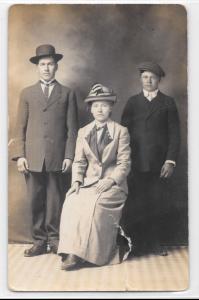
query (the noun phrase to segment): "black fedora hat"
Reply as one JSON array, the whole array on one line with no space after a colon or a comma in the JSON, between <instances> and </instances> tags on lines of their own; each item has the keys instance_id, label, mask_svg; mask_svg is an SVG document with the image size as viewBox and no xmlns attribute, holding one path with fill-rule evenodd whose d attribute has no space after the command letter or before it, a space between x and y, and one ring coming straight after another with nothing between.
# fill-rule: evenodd
<instances>
[{"instance_id":1,"label":"black fedora hat","mask_svg":"<svg viewBox=\"0 0 199 300\"><path fill-rule=\"evenodd\" d=\"M39 60L39 59L50 56L51 57L53 57L57 63L61 58L62 60L63 56L64 55L56 53L55 48L55 47L49 44L43 44L45 45L41 45L36 48L36 56L34 56L30 58L30 62L34 64L38 64Z\"/></svg>"}]
</instances>

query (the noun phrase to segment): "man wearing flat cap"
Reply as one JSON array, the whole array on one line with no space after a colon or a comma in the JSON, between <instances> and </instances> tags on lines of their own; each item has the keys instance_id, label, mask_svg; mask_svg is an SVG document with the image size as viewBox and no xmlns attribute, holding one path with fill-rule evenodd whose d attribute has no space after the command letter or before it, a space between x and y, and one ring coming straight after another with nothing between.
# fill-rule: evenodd
<instances>
[{"instance_id":1,"label":"man wearing flat cap","mask_svg":"<svg viewBox=\"0 0 199 300\"><path fill-rule=\"evenodd\" d=\"M129 229L133 235L138 251L143 252L147 249L155 253L166 254L164 247L161 246L161 238L164 233L159 221L166 209L166 204L168 200L166 197L166 187L169 179L172 175L176 165L180 142L180 130L178 113L174 99L164 94L159 89L160 79L165 76L165 72L156 62L142 62L138 67L140 74L142 88L142 92L137 95L130 97L123 112L122 119L122 124L128 128L131 140L132 156L132 169L129 178L129 196L127 201L129 208L126 209Z\"/></svg>"},{"instance_id":2,"label":"man wearing flat cap","mask_svg":"<svg viewBox=\"0 0 199 300\"><path fill-rule=\"evenodd\" d=\"M32 233L34 244L30 249L25 250L24 255L28 257L42 254L48 251L56 253L59 239L59 230L60 214L66 191L65 173L70 170L74 156L75 145L77 133L77 106L75 93L67 87L60 84L55 78L55 74L58 68L58 62L64 55L56 53L55 48L51 45L40 45L36 50L36 56L30 57L30 62L36 65L39 76L39 81L35 84L24 89L21 93L18 112L15 138L13 142L14 154L11 158L17 162L18 171L25 174L27 186L27 196L31 203L32 223Z\"/></svg>"}]
</instances>

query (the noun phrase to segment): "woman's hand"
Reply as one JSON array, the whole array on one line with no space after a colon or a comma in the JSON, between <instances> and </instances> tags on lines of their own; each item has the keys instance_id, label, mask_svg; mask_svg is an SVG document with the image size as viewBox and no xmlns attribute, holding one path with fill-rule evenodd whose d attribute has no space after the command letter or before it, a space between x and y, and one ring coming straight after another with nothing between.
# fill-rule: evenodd
<instances>
[{"instance_id":1,"label":"woman's hand","mask_svg":"<svg viewBox=\"0 0 199 300\"><path fill-rule=\"evenodd\" d=\"M105 178L107 179L103 179L99 180L99 181L96 187L96 191L97 193L101 193L106 191L111 188L114 184L115 183L113 179L109 178Z\"/></svg>"},{"instance_id":2,"label":"woman's hand","mask_svg":"<svg viewBox=\"0 0 199 300\"><path fill-rule=\"evenodd\" d=\"M79 192L80 186L80 182L77 181L73 183L73 184L66 194L66 196L68 196L73 193L75 192L77 195Z\"/></svg>"}]
</instances>

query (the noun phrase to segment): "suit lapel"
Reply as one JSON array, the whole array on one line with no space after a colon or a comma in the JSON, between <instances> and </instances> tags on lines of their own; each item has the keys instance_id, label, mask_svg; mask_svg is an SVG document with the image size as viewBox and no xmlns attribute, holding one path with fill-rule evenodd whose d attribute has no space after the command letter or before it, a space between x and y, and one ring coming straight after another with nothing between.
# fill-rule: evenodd
<instances>
[{"instance_id":1,"label":"suit lapel","mask_svg":"<svg viewBox=\"0 0 199 300\"><path fill-rule=\"evenodd\" d=\"M148 103L148 112L146 116L146 119L150 118L154 113L162 109L163 105L162 101L161 100L161 93L159 90L158 93L156 97L149 102ZM144 93L143 96L146 100L147 102L148 100L144 97Z\"/></svg>"},{"instance_id":2,"label":"suit lapel","mask_svg":"<svg viewBox=\"0 0 199 300\"><path fill-rule=\"evenodd\" d=\"M37 82L35 86L35 98L38 99L38 100L42 106L43 109L47 109L49 107L58 100L61 96L61 85L57 82L54 87L48 100L47 101L42 90L40 82Z\"/></svg>"},{"instance_id":3,"label":"suit lapel","mask_svg":"<svg viewBox=\"0 0 199 300\"><path fill-rule=\"evenodd\" d=\"M93 132L95 129L95 121L93 121L93 122L89 124L85 134L85 139L87 146L92 153L99 162L100 162L100 159L99 154L97 148L97 138L95 134L93 134ZM104 162L107 158L111 150L111 145L113 140L115 128L115 122L114 122L111 120L110 119L107 123L108 133L105 138L104 143L104 148L102 156L102 162Z\"/></svg>"},{"instance_id":4,"label":"suit lapel","mask_svg":"<svg viewBox=\"0 0 199 300\"><path fill-rule=\"evenodd\" d=\"M102 162L106 161L106 160L108 157L111 151L111 149L112 143L114 139L115 127L115 122L114 122L111 120L110 120L107 122L108 134L106 137L105 142L105 147L103 151L102 158Z\"/></svg>"},{"instance_id":5,"label":"suit lapel","mask_svg":"<svg viewBox=\"0 0 199 300\"><path fill-rule=\"evenodd\" d=\"M86 139L86 140L88 144L90 149L98 160L100 160L100 159L97 146L97 136L95 128L95 125L87 136Z\"/></svg>"},{"instance_id":6,"label":"suit lapel","mask_svg":"<svg viewBox=\"0 0 199 300\"><path fill-rule=\"evenodd\" d=\"M46 102L46 108L50 107L53 103L57 102L58 100L61 96L61 86L57 81L52 91L50 96Z\"/></svg>"},{"instance_id":7,"label":"suit lapel","mask_svg":"<svg viewBox=\"0 0 199 300\"><path fill-rule=\"evenodd\" d=\"M94 121L89 124L85 133L85 138L86 144L89 150L94 156L99 162L99 155L97 149L97 144L96 135L93 134L95 125L95 121Z\"/></svg>"},{"instance_id":8,"label":"suit lapel","mask_svg":"<svg viewBox=\"0 0 199 300\"><path fill-rule=\"evenodd\" d=\"M102 161L102 159L104 151L109 144L111 143L112 139L110 136L107 124L103 129L103 130L99 139L97 143L97 147L99 155L100 161Z\"/></svg>"},{"instance_id":9,"label":"suit lapel","mask_svg":"<svg viewBox=\"0 0 199 300\"><path fill-rule=\"evenodd\" d=\"M43 92L41 86L40 82L38 81L35 85L34 91L34 95L35 99L37 99L42 106L43 109L47 108L46 107L46 100Z\"/></svg>"}]
</instances>

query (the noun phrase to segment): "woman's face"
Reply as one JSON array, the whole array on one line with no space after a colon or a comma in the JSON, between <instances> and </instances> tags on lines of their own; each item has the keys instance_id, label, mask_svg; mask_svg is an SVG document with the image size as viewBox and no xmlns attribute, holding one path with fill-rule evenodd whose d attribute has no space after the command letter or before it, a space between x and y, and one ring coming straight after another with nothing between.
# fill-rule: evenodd
<instances>
[{"instance_id":1,"label":"woman's face","mask_svg":"<svg viewBox=\"0 0 199 300\"><path fill-rule=\"evenodd\" d=\"M94 101L91 105L91 112L95 120L102 123L107 121L108 120L110 115L112 111L112 105L107 101Z\"/></svg>"}]
</instances>

